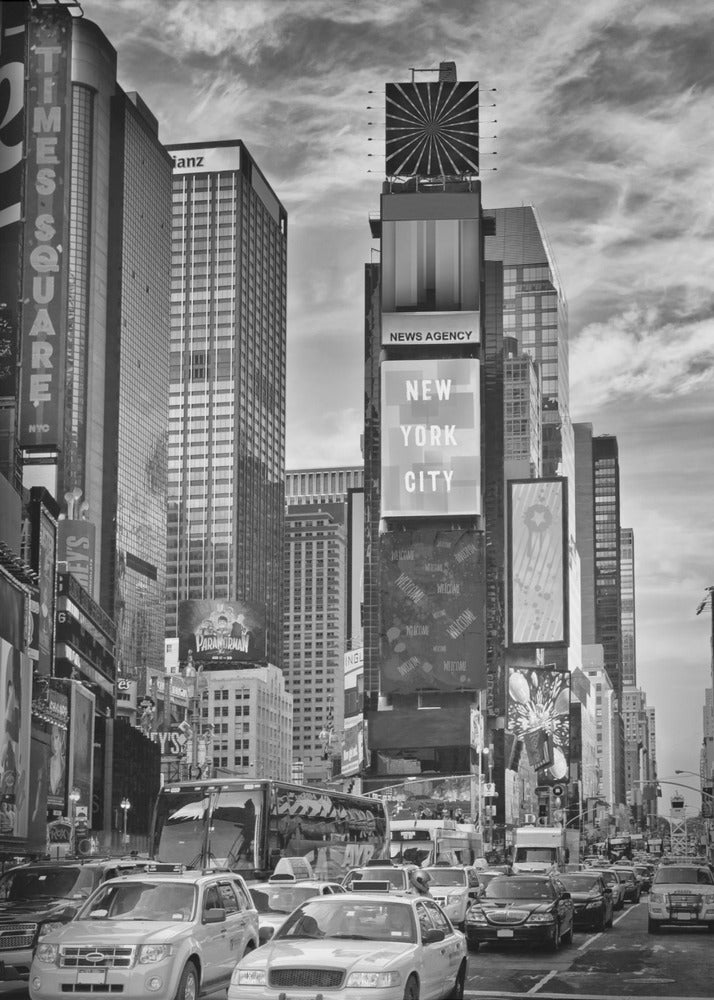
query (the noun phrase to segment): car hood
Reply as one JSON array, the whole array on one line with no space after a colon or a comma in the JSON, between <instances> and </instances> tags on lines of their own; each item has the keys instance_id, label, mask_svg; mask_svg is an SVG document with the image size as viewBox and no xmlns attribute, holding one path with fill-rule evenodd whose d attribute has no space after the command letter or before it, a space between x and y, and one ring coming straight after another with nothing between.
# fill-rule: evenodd
<instances>
[{"instance_id":1,"label":"car hood","mask_svg":"<svg viewBox=\"0 0 714 1000\"><path fill-rule=\"evenodd\" d=\"M370 971L388 970L394 964L400 962L405 953L415 948L416 944L401 942L377 942L373 940L354 941L327 938L319 940L290 940L284 939L269 943L244 956L239 963L241 968L261 968L268 965L272 968L315 967L316 963L332 968L339 968L348 972L356 968L363 968L367 959Z\"/></svg>"},{"instance_id":2,"label":"car hood","mask_svg":"<svg viewBox=\"0 0 714 1000\"><path fill-rule=\"evenodd\" d=\"M70 920L84 900L70 900L61 898L57 899L16 901L11 902L7 901L0 903L0 927L4 924L22 922L39 922L47 920Z\"/></svg>"},{"instance_id":3,"label":"car hood","mask_svg":"<svg viewBox=\"0 0 714 1000\"><path fill-rule=\"evenodd\" d=\"M522 911L530 913L541 912L546 912L552 908L555 902L554 900L535 900L523 899L521 900L481 900L477 905L481 907L486 913L502 910L512 910Z\"/></svg>"},{"instance_id":4,"label":"car hood","mask_svg":"<svg viewBox=\"0 0 714 1000\"><path fill-rule=\"evenodd\" d=\"M189 927L185 922L171 921L127 920L75 920L62 929L52 932L43 938L43 942L61 945L84 946L108 942L112 945L128 945L154 943L170 943L176 939L185 936Z\"/></svg>"}]
</instances>

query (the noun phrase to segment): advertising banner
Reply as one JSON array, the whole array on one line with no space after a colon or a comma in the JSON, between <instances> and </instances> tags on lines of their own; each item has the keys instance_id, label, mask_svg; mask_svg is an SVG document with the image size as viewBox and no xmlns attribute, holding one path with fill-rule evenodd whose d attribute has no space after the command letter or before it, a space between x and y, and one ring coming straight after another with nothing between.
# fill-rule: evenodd
<instances>
[{"instance_id":1,"label":"advertising banner","mask_svg":"<svg viewBox=\"0 0 714 1000\"><path fill-rule=\"evenodd\" d=\"M364 757L364 721L361 717L350 720L345 720L341 767L341 774L346 777L359 773Z\"/></svg>"},{"instance_id":2,"label":"advertising banner","mask_svg":"<svg viewBox=\"0 0 714 1000\"><path fill-rule=\"evenodd\" d=\"M382 634L380 638L380 688L382 693L410 693L425 689L452 690L485 688L486 682L485 599L485 564L483 535L475 530L444 530L421 528L414 530L387 532L380 539Z\"/></svg>"},{"instance_id":3,"label":"advertising banner","mask_svg":"<svg viewBox=\"0 0 714 1000\"><path fill-rule=\"evenodd\" d=\"M39 650L38 669L40 674L48 677L51 672L53 651L56 593L56 566L57 532L56 522L45 509L40 507L38 531L38 558L39 618L38 641Z\"/></svg>"},{"instance_id":4,"label":"advertising banner","mask_svg":"<svg viewBox=\"0 0 714 1000\"><path fill-rule=\"evenodd\" d=\"M177 625L179 641L179 659L185 662L191 652L193 661L218 668L238 663L265 662L266 652L265 614L263 609L243 601L221 602L205 600L190 600L179 603Z\"/></svg>"},{"instance_id":5,"label":"advertising banner","mask_svg":"<svg viewBox=\"0 0 714 1000\"><path fill-rule=\"evenodd\" d=\"M568 781L569 775L570 745L570 674L566 671L559 671L543 668L509 668L508 685L508 730L523 742L529 762L538 772L538 782L545 783Z\"/></svg>"},{"instance_id":6,"label":"advertising banner","mask_svg":"<svg viewBox=\"0 0 714 1000\"><path fill-rule=\"evenodd\" d=\"M547 479L509 481L509 646L568 646L567 480L559 477Z\"/></svg>"},{"instance_id":7,"label":"advertising banner","mask_svg":"<svg viewBox=\"0 0 714 1000\"><path fill-rule=\"evenodd\" d=\"M55 15L45 8L32 13L28 22L27 132L21 341L22 367L18 436L20 447L60 447L62 440L64 366L67 314L68 183L69 171L67 163L69 130L71 21L63 10Z\"/></svg>"},{"instance_id":8,"label":"advertising banner","mask_svg":"<svg viewBox=\"0 0 714 1000\"><path fill-rule=\"evenodd\" d=\"M68 780L67 785L68 791L75 788L79 790L80 796L77 806L83 806L89 809L88 815L92 815L94 729L95 695L78 683L72 683L70 690L69 756Z\"/></svg>"},{"instance_id":9,"label":"advertising banner","mask_svg":"<svg viewBox=\"0 0 714 1000\"><path fill-rule=\"evenodd\" d=\"M440 349L447 345L465 346L480 343L480 317L478 312L470 311L455 312L393 313L383 312L381 318L382 346L417 346Z\"/></svg>"},{"instance_id":10,"label":"advertising banner","mask_svg":"<svg viewBox=\"0 0 714 1000\"><path fill-rule=\"evenodd\" d=\"M94 575L96 544L96 526L88 520L63 518L58 522L58 560L66 564L66 572L71 574L80 584L85 591L91 596L94 590Z\"/></svg>"},{"instance_id":11,"label":"advertising banner","mask_svg":"<svg viewBox=\"0 0 714 1000\"><path fill-rule=\"evenodd\" d=\"M53 720L50 725L50 747L48 771L47 805L65 809L67 784L66 786L68 739L69 702L68 695L51 687L48 692L48 714Z\"/></svg>"},{"instance_id":12,"label":"advertising banner","mask_svg":"<svg viewBox=\"0 0 714 1000\"><path fill-rule=\"evenodd\" d=\"M479 83L471 81L449 81L387 83L385 107L386 176L474 176L479 174Z\"/></svg>"},{"instance_id":13,"label":"advertising banner","mask_svg":"<svg viewBox=\"0 0 714 1000\"><path fill-rule=\"evenodd\" d=\"M32 660L4 640L0 639L0 834L19 837L27 836L29 811L31 738Z\"/></svg>"},{"instance_id":14,"label":"advertising banner","mask_svg":"<svg viewBox=\"0 0 714 1000\"><path fill-rule=\"evenodd\" d=\"M205 173L223 171L236 171L240 169L240 146L236 144L223 146L219 145L208 146L166 147L174 162L174 173Z\"/></svg>"},{"instance_id":15,"label":"advertising banner","mask_svg":"<svg viewBox=\"0 0 714 1000\"><path fill-rule=\"evenodd\" d=\"M2 4L0 40L0 397L12 397L16 395L16 378L18 358L18 324L17 305L19 274L19 255L22 208L22 188L24 133L24 65L26 40L25 23L29 5L17 3Z\"/></svg>"},{"instance_id":16,"label":"advertising banner","mask_svg":"<svg viewBox=\"0 0 714 1000\"><path fill-rule=\"evenodd\" d=\"M480 396L480 370L478 360L459 358L384 361L381 367L382 416L381 421L381 516L387 518L479 515L481 511Z\"/></svg>"}]
</instances>

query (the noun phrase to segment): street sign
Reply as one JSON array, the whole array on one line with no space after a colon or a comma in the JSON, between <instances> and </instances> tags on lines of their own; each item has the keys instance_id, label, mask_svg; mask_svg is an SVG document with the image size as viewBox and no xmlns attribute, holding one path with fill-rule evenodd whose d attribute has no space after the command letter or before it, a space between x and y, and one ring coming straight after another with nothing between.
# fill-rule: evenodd
<instances>
[{"instance_id":1,"label":"street sign","mask_svg":"<svg viewBox=\"0 0 714 1000\"><path fill-rule=\"evenodd\" d=\"M483 790L484 797L497 797L498 795L496 788L495 783L488 782L484 783Z\"/></svg>"}]
</instances>

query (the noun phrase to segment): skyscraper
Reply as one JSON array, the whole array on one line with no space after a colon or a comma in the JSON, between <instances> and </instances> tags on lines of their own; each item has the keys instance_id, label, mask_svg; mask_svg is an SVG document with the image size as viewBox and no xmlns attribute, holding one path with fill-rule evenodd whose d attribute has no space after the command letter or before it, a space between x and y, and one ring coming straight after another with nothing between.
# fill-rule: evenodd
<instances>
[{"instance_id":1,"label":"skyscraper","mask_svg":"<svg viewBox=\"0 0 714 1000\"><path fill-rule=\"evenodd\" d=\"M622 668L620 495L618 443L613 435L601 435L592 439L594 502L594 565L596 641L603 646L605 668L610 678L618 701L621 697L623 684Z\"/></svg>"},{"instance_id":2,"label":"skyscraper","mask_svg":"<svg viewBox=\"0 0 714 1000\"><path fill-rule=\"evenodd\" d=\"M167 635L176 635L179 604L185 600L245 601L260 609L265 619L267 660L279 666L282 634L282 565L283 557L285 428L287 214L242 141L234 140L211 143L186 143L169 147L174 160L168 485Z\"/></svg>"},{"instance_id":3,"label":"skyscraper","mask_svg":"<svg viewBox=\"0 0 714 1000\"><path fill-rule=\"evenodd\" d=\"M637 685L636 656L635 574L634 551L634 533L632 528L621 528L620 537L620 558L621 570L620 574L621 596L621 621L620 625L622 646L622 685Z\"/></svg>"}]
</instances>

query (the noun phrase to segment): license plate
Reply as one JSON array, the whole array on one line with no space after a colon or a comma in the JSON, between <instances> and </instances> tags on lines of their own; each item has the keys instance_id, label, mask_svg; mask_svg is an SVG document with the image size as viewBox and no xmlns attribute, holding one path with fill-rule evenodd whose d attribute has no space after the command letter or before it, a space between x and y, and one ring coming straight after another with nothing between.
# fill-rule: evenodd
<instances>
[{"instance_id":1,"label":"license plate","mask_svg":"<svg viewBox=\"0 0 714 1000\"><path fill-rule=\"evenodd\" d=\"M106 980L106 973L102 971L88 971L86 972L79 972L77 975L77 985L84 985L103 984Z\"/></svg>"},{"instance_id":2,"label":"license plate","mask_svg":"<svg viewBox=\"0 0 714 1000\"><path fill-rule=\"evenodd\" d=\"M695 915L690 913L675 913L674 916L676 920L687 921L695 919Z\"/></svg>"},{"instance_id":3,"label":"license plate","mask_svg":"<svg viewBox=\"0 0 714 1000\"><path fill-rule=\"evenodd\" d=\"M497 937L508 938L512 938L514 935L514 931L511 929L497 929Z\"/></svg>"}]
</instances>

